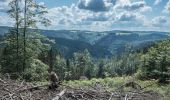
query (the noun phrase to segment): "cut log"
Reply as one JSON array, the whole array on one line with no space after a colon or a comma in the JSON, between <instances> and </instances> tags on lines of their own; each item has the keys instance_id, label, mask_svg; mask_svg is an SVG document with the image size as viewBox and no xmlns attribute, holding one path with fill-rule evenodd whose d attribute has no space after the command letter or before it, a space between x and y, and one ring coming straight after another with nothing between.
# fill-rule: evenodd
<instances>
[{"instance_id":1,"label":"cut log","mask_svg":"<svg viewBox=\"0 0 170 100\"><path fill-rule=\"evenodd\" d=\"M60 93L56 95L57 96L52 99L53 100L58 100L65 94L66 90L65 88L64 90L60 92Z\"/></svg>"}]
</instances>

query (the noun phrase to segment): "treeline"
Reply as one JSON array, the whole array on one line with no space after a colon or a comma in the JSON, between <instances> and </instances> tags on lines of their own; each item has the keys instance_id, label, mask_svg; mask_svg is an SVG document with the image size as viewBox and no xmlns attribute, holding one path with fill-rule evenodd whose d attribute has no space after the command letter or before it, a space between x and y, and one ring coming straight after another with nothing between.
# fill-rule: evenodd
<instances>
[{"instance_id":1,"label":"treeline","mask_svg":"<svg viewBox=\"0 0 170 100\"><path fill-rule=\"evenodd\" d=\"M156 42L151 46L149 48L149 46L137 51L133 51L133 49L129 48L127 49L125 53L119 56L110 58L100 59L93 58L88 51L88 50L81 52L74 53L73 57L70 59L64 59L61 54L56 54L56 56L54 66L54 71L59 75L60 79L65 80L70 80L79 79L82 77L80 76L85 76L89 79L94 78L103 78L107 77L126 76L132 76L132 75L140 79L146 80L147 79L153 79L157 80L162 83L163 83L167 82L170 78L170 40L168 39L169 40L164 40Z\"/></svg>"},{"instance_id":2,"label":"treeline","mask_svg":"<svg viewBox=\"0 0 170 100\"><path fill-rule=\"evenodd\" d=\"M49 25L50 21L43 16L47 12L44 5L40 5L36 4L33 0L12 0L9 5L11 9L7 12L15 21L15 25L13 29L10 29L9 33L6 33L5 37L3 41L3 45L0 50L0 71L1 75L8 74L14 79L24 79L27 81L41 81L48 80L48 75L51 71L55 71L61 80L76 80L82 77L86 77L89 79L94 78L100 78L122 76L127 76L134 75L140 79L157 79L161 82L166 82L170 77L170 40L165 40L157 42L153 46L142 49L144 50L135 51L128 47L125 53L119 56L108 58L102 59L98 58L93 58L87 49L82 52L78 52L74 53L73 57L69 59L65 59L60 53L60 52L54 49L49 45L55 41L50 40L46 37L41 35L38 31L30 31L29 28L37 28L37 24L41 24L47 26ZM24 2L24 6L20 5Z\"/></svg>"},{"instance_id":3,"label":"treeline","mask_svg":"<svg viewBox=\"0 0 170 100\"><path fill-rule=\"evenodd\" d=\"M140 51L134 51L130 49L128 49L125 53L120 56L109 58L102 59L93 58L90 54L87 49L82 52L78 52L74 53L73 57L69 59L65 59L61 54L60 52L54 49L47 49L37 54L37 58L33 59L32 62L27 62L30 64L29 68L25 70L21 76L28 81L39 81L48 80L48 72L51 71L55 71L61 80L77 80L82 78L80 77L87 77L88 79L95 78L115 77L120 76L135 76L139 79L158 79L158 81L163 83L168 81L170 77L169 71L170 73L170 40L164 40L162 41L157 42L152 46L144 49ZM18 72L12 65L10 66L5 66L1 62L1 73L9 73L13 74ZM16 63L16 60L12 61ZM3 59L0 61L3 62Z\"/></svg>"},{"instance_id":4,"label":"treeline","mask_svg":"<svg viewBox=\"0 0 170 100\"><path fill-rule=\"evenodd\" d=\"M137 68L140 62L139 61L139 55L136 53L128 53L123 55L119 57L115 57L103 59L101 58L102 59L93 58L90 54L87 49L82 52L78 52L74 53L73 57L69 59L66 59L59 54L56 54L56 57L54 63L53 69L59 76L61 80L72 80L79 79L83 76L87 77L88 79L95 78L100 78L111 77L127 75L132 75L137 72Z\"/></svg>"}]
</instances>

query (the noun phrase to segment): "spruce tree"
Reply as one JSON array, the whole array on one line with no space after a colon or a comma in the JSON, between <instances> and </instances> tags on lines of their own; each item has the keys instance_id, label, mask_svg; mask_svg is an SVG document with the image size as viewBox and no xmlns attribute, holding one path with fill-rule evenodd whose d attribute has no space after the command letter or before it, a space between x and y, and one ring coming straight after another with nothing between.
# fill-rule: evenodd
<instances>
[{"instance_id":1,"label":"spruce tree","mask_svg":"<svg viewBox=\"0 0 170 100\"><path fill-rule=\"evenodd\" d=\"M48 26L50 22L49 20L44 17L44 16L47 12L45 7L46 6L37 4L34 0L13 0L8 4L10 5L10 9L8 12L8 13L13 20L14 18L15 23L14 27L6 34L5 39L5 46L3 52L3 58L1 62L2 66L2 72L5 73L9 73L14 74L12 73L22 74L18 76L24 76L25 72L25 71L29 71L29 70L33 65L34 64L42 63L44 62L38 61L38 55L43 51L47 51L45 50L49 49L50 45L45 43L50 41L48 38L42 35L38 32L38 29L37 24L41 23L41 25ZM21 4L25 3L24 4L24 5Z\"/></svg>"}]
</instances>

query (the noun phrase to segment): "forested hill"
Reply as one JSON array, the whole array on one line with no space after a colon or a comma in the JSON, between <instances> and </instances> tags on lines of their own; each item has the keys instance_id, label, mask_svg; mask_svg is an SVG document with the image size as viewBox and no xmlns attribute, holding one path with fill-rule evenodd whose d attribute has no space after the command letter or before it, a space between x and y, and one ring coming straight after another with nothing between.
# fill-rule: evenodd
<instances>
[{"instance_id":1,"label":"forested hill","mask_svg":"<svg viewBox=\"0 0 170 100\"><path fill-rule=\"evenodd\" d=\"M55 40L56 40L56 44L53 45L56 49L60 49L58 50L63 52L60 52L66 57L70 57L72 56L74 52L83 51L84 49L88 49L90 53L91 53L93 57L98 57L96 58L103 57L108 57L114 55L118 55L124 52L127 46L127 45L135 49L142 48L148 45L149 43L149 46L152 42L168 38L170 38L170 33L166 32L162 32L146 31L123 31L119 30L111 31L105 31L101 32L91 31L71 30L39 30L39 32L46 36ZM1 26L0 29L0 35L4 36L4 33L7 33L10 28L10 27Z\"/></svg>"}]
</instances>

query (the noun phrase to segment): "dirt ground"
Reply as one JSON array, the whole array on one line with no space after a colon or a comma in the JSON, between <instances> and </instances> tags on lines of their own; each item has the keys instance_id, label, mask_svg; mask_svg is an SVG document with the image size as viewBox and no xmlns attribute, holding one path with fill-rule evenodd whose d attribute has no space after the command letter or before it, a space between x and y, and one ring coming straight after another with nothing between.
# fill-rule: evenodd
<instances>
[{"instance_id":1,"label":"dirt ground","mask_svg":"<svg viewBox=\"0 0 170 100\"><path fill-rule=\"evenodd\" d=\"M57 88L55 88L49 89L50 84L48 85L38 85L31 83L24 82L19 82L12 80L4 80L0 79L0 100L160 100L162 96L159 94L152 91L144 91L141 89L134 89L127 91L123 91L123 87L124 89L129 83L124 84L120 86L117 90L113 91L102 90L98 90L94 88L74 88L69 86L63 85L61 85Z\"/></svg>"}]
</instances>

